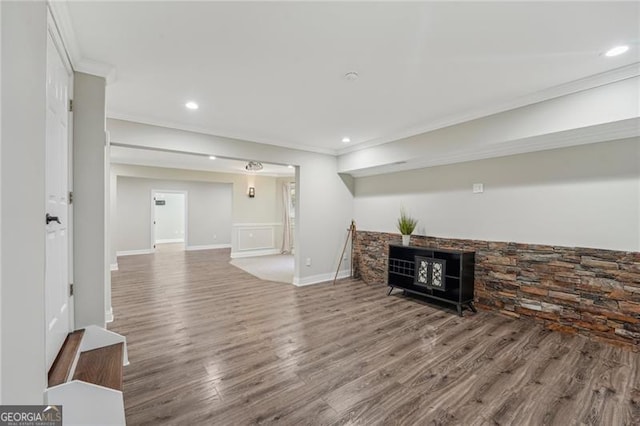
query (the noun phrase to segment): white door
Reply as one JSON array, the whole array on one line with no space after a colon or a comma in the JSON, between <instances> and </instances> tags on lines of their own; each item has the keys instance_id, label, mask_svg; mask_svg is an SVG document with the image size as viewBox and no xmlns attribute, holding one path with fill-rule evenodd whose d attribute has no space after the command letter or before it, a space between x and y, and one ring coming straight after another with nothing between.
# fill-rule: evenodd
<instances>
[{"instance_id":1,"label":"white door","mask_svg":"<svg viewBox=\"0 0 640 426\"><path fill-rule=\"evenodd\" d=\"M71 305L69 287L69 210L68 196L69 170L69 98L71 75L64 61L60 50L49 32L47 46L47 98L46 121L47 125L46 144L46 210L45 227L46 249L45 290L46 352L47 369L51 366L71 327Z\"/></svg>"},{"instance_id":2,"label":"white door","mask_svg":"<svg viewBox=\"0 0 640 426\"><path fill-rule=\"evenodd\" d=\"M185 199L186 193L180 192L157 192L153 195L154 205L154 217L153 222L155 226L154 231L154 244L171 243L185 243L185 209L186 211Z\"/></svg>"}]
</instances>

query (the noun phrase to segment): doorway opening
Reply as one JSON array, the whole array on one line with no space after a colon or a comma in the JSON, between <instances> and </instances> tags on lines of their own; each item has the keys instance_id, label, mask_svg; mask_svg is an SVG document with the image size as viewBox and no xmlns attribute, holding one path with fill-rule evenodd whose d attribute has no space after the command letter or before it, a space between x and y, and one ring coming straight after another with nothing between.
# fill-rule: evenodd
<instances>
[{"instance_id":1,"label":"doorway opening","mask_svg":"<svg viewBox=\"0 0 640 426\"><path fill-rule=\"evenodd\" d=\"M151 234L152 238L152 245L155 250L160 252L175 251L184 251L187 244L187 191L152 190L152 230Z\"/></svg>"},{"instance_id":2,"label":"doorway opening","mask_svg":"<svg viewBox=\"0 0 640 426\"><path fill-rule=\"evenodd\" d=\"M293 284L296 276L295 241L297 194L296 172L298 168L294 166L287 167L268 165L275 175L270 177L265 174L259 176L254 172L247 173L247 188L254 188L255 197L251 197L251 189L247 191L249 197L244 200L250 206L256 207L263 205L265 211L271 210L270 217L265 217L264 223L241 223L234 225L234 236L231 255L231 264L263 280Z\"/></svg>"}]
</instances>

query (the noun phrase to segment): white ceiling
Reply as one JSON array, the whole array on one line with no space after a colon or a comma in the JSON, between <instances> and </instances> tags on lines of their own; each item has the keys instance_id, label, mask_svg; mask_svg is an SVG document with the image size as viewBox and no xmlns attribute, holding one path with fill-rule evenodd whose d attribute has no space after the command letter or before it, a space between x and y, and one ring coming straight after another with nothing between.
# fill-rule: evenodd
<instances>
[{"instance_id":1,"label":"white ceiling","mask_svg":"<svg viewBox=\"0 0 640 426\"><path fill-rule=\"evenodd\" d=\"M182 169L229 173L260 175L283 177L295 175L295 169L280 165L262 163L264 167L261 171L255 172L250 172L245 169L247 161L242 160L219 158L212 160L208 156L200 154L193 154L135 148L124 146L116 146L112 145L110 151L111 163L147 166Z\"/></svg>"},{"instance_id":2,"label":"white ceiling","mask_svg":"<svg viewBox=\"0 0 640 426\"><path fill-rule=\"evenodd\" d=\"M445 3L401 2L100 2L68 2L67 7L80 57L113 65L118 76L107 88L108 116L303 149L335 153L358 144L393 140L489 106L502 104L562 84L640 61L640 2L451 2ZM614 45L631 44L628 54L609 59L601 54ZM200 110L190 111L183 107L188 99L200 103ZM356 70L361 77L356 81L345 81L343 74ZM348 146L340 141L346 135L353 141Z\"/></svg>"}]
</instances>

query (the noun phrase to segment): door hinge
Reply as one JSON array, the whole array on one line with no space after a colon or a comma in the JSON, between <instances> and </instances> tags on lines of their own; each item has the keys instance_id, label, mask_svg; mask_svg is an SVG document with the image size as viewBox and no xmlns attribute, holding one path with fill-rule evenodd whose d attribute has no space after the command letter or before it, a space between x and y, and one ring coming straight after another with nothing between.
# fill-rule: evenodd
<instances>
[{"instance_id":1,"label":"door hinge","mask_svg":"<svg viewBox=\"0 0 640 426\"><path fill-rule=\"evenodd\" d=\"M69 99L68 110L69 112L73 112L73 100L71 99Z\"/></svg>"},{"instance_id":2,"label":"door hinge","mask_svg":"<svg viewBox=\"0 0 640 426\"><path fill-rule=\"evenodd\" d=\"M72 283L70 284L69 285L69 296L73 296L74 294L74 284Z\"/></svg>"},{"instance_id":3,"label":"door hinge","mask_svg":"<svg viewBox=\"0 0 640 426\"><path fill-rule=\"evenodd\" d=\"M72 204L73 202L73 192L71 191L69 191L68 200L68 204Z\"/></svg>"}]
</instances>

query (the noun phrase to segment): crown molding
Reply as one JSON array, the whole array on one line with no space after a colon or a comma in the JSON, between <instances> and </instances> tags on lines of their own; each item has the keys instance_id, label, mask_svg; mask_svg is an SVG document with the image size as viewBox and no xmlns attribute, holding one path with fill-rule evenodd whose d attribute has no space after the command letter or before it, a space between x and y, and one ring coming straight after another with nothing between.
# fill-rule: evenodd
<instances>
[{"instance_id":1,"label":"crown molding","mask_svg":"<svg viewBox=\"0 0 640 426\"><path fill-rule=\"evenodd\" d=\"M241 134L224 132L213 129L196 126L187 125L167 120L150 118L140 115L119 113L108 109L106 113L107 118L134 122L149 125L202 134L217 137L255 143L306 152L336 156L337 150L315 147L309 147L287 142L276 141L266 138L252 138Z\"/></svg>"},{"instance_id":2,"label":"crown molding","mask_svg":"<svg viewBox=\"0 0 640 426\"><path fill-rule=\"evenodd\" d=\"M71 63L73 70L105 78L108 84L113 83L116 78L115 68L111 65L97 61L92 60L84 57L79 47L66 0L48 0L48 6L56 26L60 34L64 48Z\"/></svg>"},{"instance_id":3,"label":"crown molding","mask_svg":"<svg viewBox=\"0 0 640 426\"><path fill-rule=\"evenodd\" d=\"M640 76L640 62L636 62L626 66L590 76L546 89L506 102L498 103L477 109L470 110L463 113L450 115L422 125L413 127L394 134L353 145L337 150L337 156L384 144L473 120L537 103L606 85L631 78Z\"/></svg>"},{"instance_id":4,"label":"crown molding","mask_svg":"<svg viewBox=\"0 0 640 426\"><path fill-rule=\"evenodd\" d=\"M421 158L390 164L386 164L348 171L341 171L356 177L363 177L458 163L527 153L617 140L640 137L640 118L632 118L630 119L563 131L497 143L482 147L460 151L453 153Z\"/></svg>"},{"instance_id":5,"label":"crown molding","mask_svg":"<svg viewBox=\"0 0 640 426\"><path fill-rule=\"evenodd\" d=\"M81 58L77 63L75 69L76 71L101 77L105 78L107 84L115 83L116 77L116 71L114 67L105 63L84 58Z\"/></svg>"}]
</instances>

